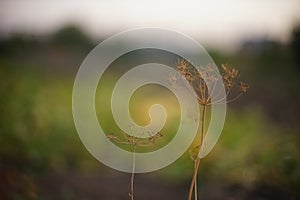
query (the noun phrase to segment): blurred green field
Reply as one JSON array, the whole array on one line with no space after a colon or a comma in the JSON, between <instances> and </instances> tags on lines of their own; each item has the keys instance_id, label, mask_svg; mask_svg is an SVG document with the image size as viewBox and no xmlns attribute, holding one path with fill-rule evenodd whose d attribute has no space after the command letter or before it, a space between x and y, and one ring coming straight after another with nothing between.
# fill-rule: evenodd
<instances>
[{"instance_id":1,"label":"blurred green field","mask_svg":"<svg viewBox=\"0 0 300 200\"><path fill-rule=\"evenodd\" d=\"M1 199L106 199L103 194L120 195L112 199L127 199L128 176L114 171L103 165L92 157L81 142L74 126L72 115L72 88L77 68L84 57L92 47L85 42L87 49L74 46L72 42L58 43L54 41L44 44L19 40L13 40L4 45L8 49L1 51L0 62L0 194ZM251 89L237 102L229 105L224 129L220 138L213 150L200 164L199 187L201 199L243 199L300 199L300 176L299 93L299 70L290 47L277 45L260 53L253 52L246 48L242 52L230 55L213 51L209 52L217 64L229 63L240 69L243 79L250 83ZM144 199L159 198L164 194L177 199L185 199L193 167L194 166L187 151L181 158L171 165L157 172L139 176L137 193L144 194ZM164 89L159 89L155 86L145 86L137 91L130 103L131 114L138 124L145 125L150 121L146 111L151 104L159 102L164 105L168 112L168 120L163 132L164 137L152 149L157 149L171 140L178 127L179 116L178 103L173 95ZM110 113L101 109L110 105L108 100L98 98L99 93L109 96L109 87L104 87L97 93L96 104L98 118L106 133L117 133L121 131L115 124ZM107 76L112 81L117 77ZM153 89L161 91L153 94ZM118 187L120 192L112 190ZM157 193L151 191L160 189Z\"/></svg>"},{"instance_id":2,"label":"blurred green field","mask_svg":"<svg viewBox=\"0 0 300 200\"><path fill-rule=\"evenodd\" d=\"M2 114L1 121L0 155L2 167L8 167L26 174L30 177L35 177L52 172L64 173L70 171L87 172L91 173L108 170L91 156L80 141L73 123L71 107L73 77L62 77L46 74L36 71L27 71L20 69L1 69L0 77L1 85L1 100L0 109ZM287 127L283 128L271 122L258 106L246 106L238 110L232 110L230 105L225 126L219 141L208 157L204 159L200 171L200 186L206 182L222 181L222 185L238 184L251 188L260 184L265 184L277 187L291 194L298 192L300 181L300 143L299 136ZM176 182L187 182L192 171L192 163L187 152L183 157L170 166L158 172L157 175ZM147 113L138 109L133 109L133 117L141 120L141 112L145 119L137 123L147 123ZM175 117L169 124L165 132L171 132L178 128L169 125L178 123ZM152 103L142 98L144 93L136 97L138 102L142 102L141 107ZM107 131L117 131L113 122L106 121Z\"/></svg>"}]
</instances>

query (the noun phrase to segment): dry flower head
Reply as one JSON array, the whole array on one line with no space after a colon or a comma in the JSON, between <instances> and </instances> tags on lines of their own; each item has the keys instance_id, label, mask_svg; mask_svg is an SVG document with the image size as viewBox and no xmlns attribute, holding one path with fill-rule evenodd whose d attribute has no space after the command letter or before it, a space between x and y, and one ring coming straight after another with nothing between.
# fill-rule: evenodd
<instances>
[{"instance_id":1,"label":"dry flower head","mask_svg":"<svg viewBox=\"0 0 300 200\"><path fill-rule=\"evenodd\" d=\"M156 134L148 132L146 133L150 136L147 138L142 138L134 136L129 135L123 132L120 132L123 134L119 135L113 134L108 134L107 137L111 140L119 144L132 145L130 146L137 147L145 147L154 145L157 140L163 136L161 132L156 133Z\"/></svg>"},{"instance_id":2,"label":"dry flower head","mask_svg":"<svg viewBox=\"0 0 300 200\"><path fill-rule=\"evenodd\" d=\"M192 86L194 94L198 101L199 105L208 105L222 103L230 103L236 100L244 93L249 89L249 85L246 83L237 81L237 77L240 75L237 69L233 68L226 64L221 65L220 70L220 75L218 70L211 66L203 67L199 67L199 71L194 67L187 61L182 59L179 59L176 65L177 70L181 76L183 76L188 83ZM224 86L225 91L225 95L221 96L222 92L216 91L215 92L218 81L222 81ZM210 92L208 88L212 88Z\"/></svg>"}]
</instances>

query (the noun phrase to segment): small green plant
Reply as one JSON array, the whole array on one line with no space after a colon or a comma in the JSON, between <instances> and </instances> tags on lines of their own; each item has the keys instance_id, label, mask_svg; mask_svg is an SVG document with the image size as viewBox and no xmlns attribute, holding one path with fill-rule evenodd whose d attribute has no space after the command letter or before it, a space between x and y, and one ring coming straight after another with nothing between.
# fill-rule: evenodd
<instances>
[{"instance_id":1,"label":"small green plant","mask_svg":"<svg viewBox=\"0 0 300 200\"><path fill-rule=\"evenodd\" d=\"M200 135L200 142L191 148L190 151L191 157L194 163L194 169L188 195L188 200L191 200L193 196L193 190L194 192L194 199L197 200L197 179L200 163L201 158L198 156L202 146L205 133L205 121L207 113L207 107L213 104L229 103L233 102L239 98L243 94L249 89L249 85L243 82L237 82L237 77L239 74L237 69L233 68L226 64L221 65L220 71L222 76L218 76L216 70L210 67L203 68L199 71L193 67L190 63L185 60L178 60L176 65L177 69L181 76L183 76L188 83L188 84L192 86L194 95L197 99L199 105L202 110L200 118L201 122ZM225 95L220 95L218 91L214 91L217 81L223 81L224 86L225 90ZM208 84L212 85L212 91L209 91ZM213 96L209 94L214 94Z\"/></svg>"}]
</instances>

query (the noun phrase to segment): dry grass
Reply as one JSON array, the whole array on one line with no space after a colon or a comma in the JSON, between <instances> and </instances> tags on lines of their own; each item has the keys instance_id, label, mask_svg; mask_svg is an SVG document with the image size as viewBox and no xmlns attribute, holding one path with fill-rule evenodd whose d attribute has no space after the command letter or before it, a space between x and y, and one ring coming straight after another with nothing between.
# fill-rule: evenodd
<instances>
[{"instance_id":1,"label":"dry grass","mask_svg":"<svg viewBox=\"0 0 300 200\"><path fill-rule=\"evenodd\" d=\"M231 67L227 64L221 65L220 70L220 76L217 70L213 67L199 67L199 71L188 62L189 61L183 60L178 60L176 67L180 75L184 77L188 84L192 86L194 95L197 99L198 103L202 108L202 110L200 118L201 122L200 135L200 142L190 149L191 157L194 163L194 170L191 182L188 196L188 200L192 200L193 194L194 191L194 199L197 200L198 197L197 192L197 177L201 158L197 155L199 155L205 134L205 120L207 112L207 107L213 104L230 103L235 101L243 95L249 89L249 85L243 82L238 82L237 79L239 73L237 69ZM217 83L222 80L225 90L225 94L219 91L215 91ZM209 89L208 84L210 87Z\"/></svg>"}]
</instances>

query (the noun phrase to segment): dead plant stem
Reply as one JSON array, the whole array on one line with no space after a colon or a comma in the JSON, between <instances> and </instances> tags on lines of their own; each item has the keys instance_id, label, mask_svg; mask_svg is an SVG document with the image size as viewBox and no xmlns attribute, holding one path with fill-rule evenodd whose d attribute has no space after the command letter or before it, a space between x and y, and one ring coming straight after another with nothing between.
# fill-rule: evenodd
<instances>
[{"instance_id":1,"label":"dead plant stem","mask_svg":"<svg viewBox=\"0 0 300 200\"><path fill-rule=\"evenodd\" d=\"M136 162L135 164L136 152L136 147L134 144L133 150L133 154L132 169L131 174L130 189L130 195L129 195L131 198L131 200L134 200L134 186L135 170L135 166Z\"/></svg>"},{"instance_id":2,"label":"dead plant stem","mask_svg":"<svg viewBox=\"0 0 300 200\"><path fill-rule=\"evenodd\" d=\"M189 192L188 200L192 200L192 198L193 190L196 184L197 177L200 164L200 159L201 161L200 155L202 148L204 136L205 128L205 119L206 109L206 105L203 105L202 115L200 116L201 118L201 126L200 139L201 139L199 147L199 152L197 156L195 161L195 165L192 179L190 187ZM197 198L196 194L195 196L195 200Z\"/></svg>"}]
</instances>

